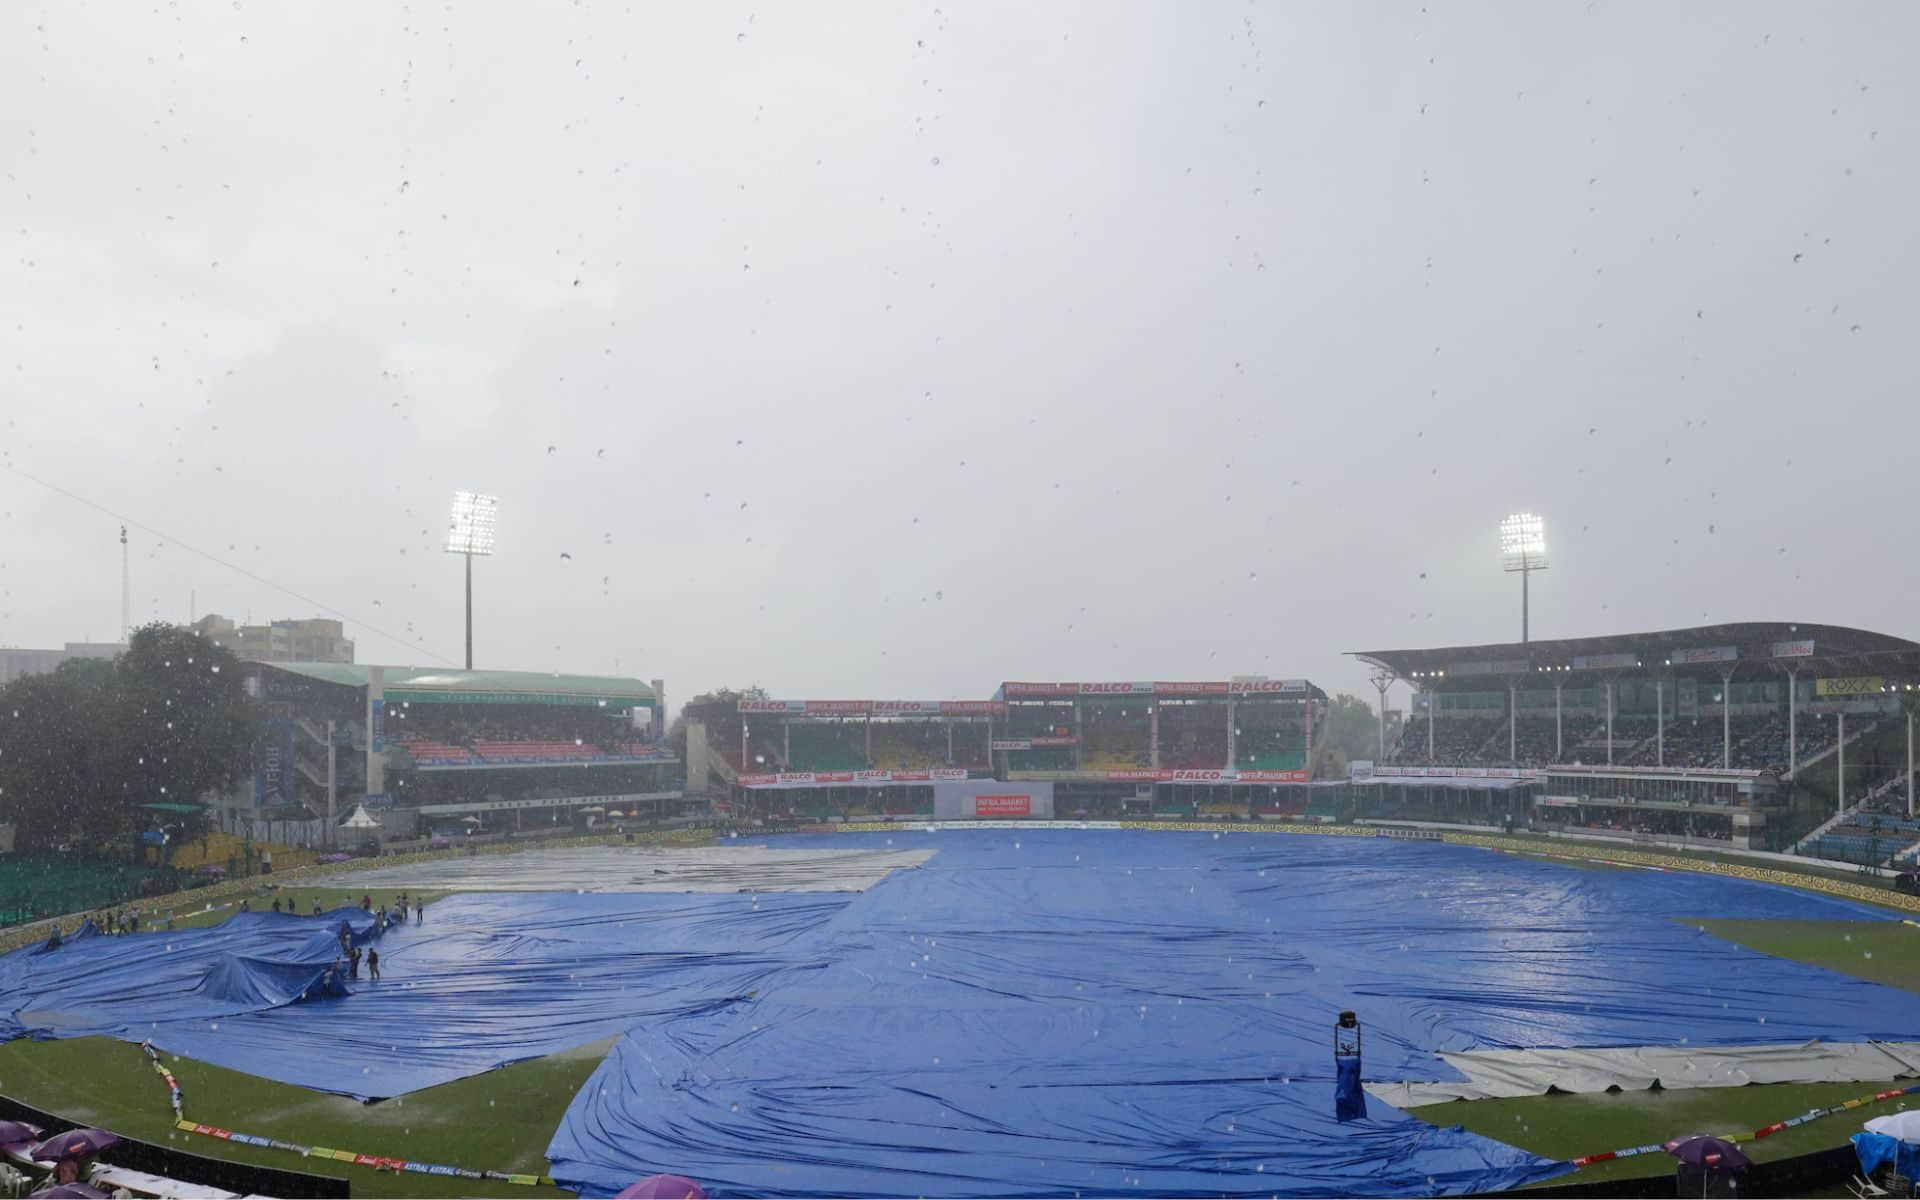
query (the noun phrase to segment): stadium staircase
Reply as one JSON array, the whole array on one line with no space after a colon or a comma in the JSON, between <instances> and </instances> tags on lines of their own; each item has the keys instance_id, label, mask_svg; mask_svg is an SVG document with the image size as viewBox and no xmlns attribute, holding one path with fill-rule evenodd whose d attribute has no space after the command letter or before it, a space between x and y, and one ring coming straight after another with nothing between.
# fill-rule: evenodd
<instances>
[{"instance_id":1,"label":"stadium staircase","mask_svg":"<svg viewBox=\"0 0 1920 1200\"><path fill-rule=\"evenodd\" d=\"M1806 848L1814 844L1823 836L1839 825L1845 822L1858 814L1862 804L1856 803L1815 827L1794 844L1791 853L1802 855L1806 854Z\"/></svg>"}]
</instances>

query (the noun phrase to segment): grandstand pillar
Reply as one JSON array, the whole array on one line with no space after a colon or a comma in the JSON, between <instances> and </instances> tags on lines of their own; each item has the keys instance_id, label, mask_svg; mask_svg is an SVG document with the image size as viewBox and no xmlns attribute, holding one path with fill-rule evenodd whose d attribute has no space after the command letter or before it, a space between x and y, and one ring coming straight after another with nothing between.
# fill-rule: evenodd
<instances>
[{"instance_id":1,"label":"grandstand pillar","mask_svg":"<svg viewBox=\"0 0 1920 1200\"><path fill-rule=\"evenodd\" d=\"M326 771L328 836L329 844L333 844L337 817L337 775L335 735L335 721L329 718L326 723L327 745L327 767Z\"/></svg>"},{"instance_id":2,"label":"grandstand pillar","mask_svg":"<svg viewBox=\"0 0 1920 1200\"><path fill-rule=\"evenodd\" d=\"M1379 751L1377 761L1383 764L1387 761L1386 747L1387 695L1395 677L1392 673L1383 669L1375 672L1369 679L1375 686L1379 696Z\"/></svg>"},{"instance_id":3,"label":"grandstand pillar","mask_svg":"<svg viewBox=\"0 0 1920 1200\"><path fill-rule=\"evenodd\" d=\"M1517 761L1517 682L1509 680L1509 762Z\"/></svg>"},{"instance_id":4,"label":"grandstand pillar","mask_svg":"<svg viewBox=\"0 0 1920 1200\"><path fill-rule=\"evenodd\" d=\"M1435 730L1439 708L1437 692L1430 686L1428 690L1429 703L1428 708L1428 759L1431 764L1435 754Z\"/></svg>"},{"instance_id":5,"label":"grandstand pillar","mask_svg":"<svg viewBox=\"0 0 1920 1200\"><path fill-rule=\"evenodd\" d=\"M1607 765L1613 765L1613 737L1615 698L1615 681L1614 677L1607 677L1606 682L1606 723L1607 745Z\"/></svg>"},{"instance_id":6,"label":"grandstand pillar","mask_svg":"<svg viewBox=\"0 0 1920 1200\"><path fill-rule=\"evenodd\" d=\"M1236 713L1234 697L1229 693L1226 703L1226 766L1231 767L1235 766L1237 761L1237 750L1236 746L1237 734L1235 717Z\"/></svg>"},{"instance_id":7,"label":"grandstand pillar","mask_svg":"<svg viewBox=\"0 0 1920 1200\"><path fill-rule=\"evenodd\" d=\"M1789 669L1788 674L1789 681L1788 702L1789 728L1789 769L1788 773L1790 777L1797 775L1797 669Z\"/></svg>"},{"instance_id":8,"label":"grandstand pillar","mask_svg":"<svg viewBox=\"0 0 1920 1200\"><path fill-rule=\"evenodd\" d=\"M792 724L790 719L783 723L783 738L782 761L789 770L791 765L791 732Z\"/></svg>"},{"instance_id":9,"label":"grandstand pillar","mask_svg":"<svg viewBox=\"0 0 1920 1200\"><path fill-rule=\"evenodd\" d=\"M1656 729L1657 741L1657 765L1664 766L1664 677L1656 677L1656 694L1657 708L1656 715L1657 725Z\"/></svg>"},{"instance_id":10,"label":"grandstand pillar","mask_svg":"<svg viewBox=\"0 0 1920 1200\"><path fill-rule=\"evenodd\" d=\"M364 717L366 733L365 780L365 793L382 795L386 790L384 774L387 759L386 751L377 748L377 740L374 736L376 707L384 709L384 667L372 666L369 670Z\"/></svg>"},{"instance_id":11,"label":"grandstand pillar","mask_svg":"<svg viewBox=\"0 0 1920 1200\"><path fill-rule=\"evenodd\" d=\"M869 712L864 723L864 748L865 768L872 769L871 743L872 735L872 718Z\"/></svg>"},{"instance_id":12,"label":"grandstand pillar","mask_svg":"<svg viewBox=\"0 0 1920 1200\"><path fill-rule=\"evenodd\" d=\"M1723 685L1721 699L1723 718L1723 769L1731 767L1731 742L1730 719L1732 701L1730 684L1733 674L1732 670L1722 670L1721 675Z\"/></svg>"},{"instance_id":13,"label":"grandstand pillar","mask_svg":"<svg viewBox=\"0 0 1920 1200\"><path fill-rule=\"evenodd\" d=\"M947 766L952 767L954 758L954 722L950 720L947 723Z\"/></svg>"},{"instance_id":14,"label":"grandstand pillar","mask_svg":"<svg viewBox=\"0 0 1920 1200\"><path fill-rule=\"evenodd\" d=\"M1149 703L1148 712L1150 720L1150 767L1156 771L1160 768L1159 721L1159 710L1160 706L1156 703Z\"/></svg>"},{"instance_id":15,"label":"grandstand pillar","mask_svg":"<svg viewBox=\"0 0 1920 1200\"><path fill-rule=\"evenodd\" d=\"M1837 712L1837 755L1836 788L1838 807L1839 812L1843 814L1846 809L1845 774L1845 749L1846 741L1844 700L1843 705Z\"/></svg>"},{"instance_id":16,"label":"grandstand pillar","mask_svg":"<svg viewBox=\"0 0 1920 1200\"><path fill-rule=\"evenodd\" d=\"M1911 699L1909 699L1906 713L1907 733L1907 769L1908 816L1911 821L1915 814L1915 773L1914 732L1915 716Z\"/></svg>"},{"instance_id":17,"label":"grandstand pillar","mask_svg":"<svg viewBox=\"0 0 1920 1200\"><path fill-rule=\"evenodd\" d=\"M1555 688L1556 749L1555 756L1556 762L1564 761L1563 732L1563 700L1562 695L1565 681L1556 681Z\"/></svg>"}]
</instances>

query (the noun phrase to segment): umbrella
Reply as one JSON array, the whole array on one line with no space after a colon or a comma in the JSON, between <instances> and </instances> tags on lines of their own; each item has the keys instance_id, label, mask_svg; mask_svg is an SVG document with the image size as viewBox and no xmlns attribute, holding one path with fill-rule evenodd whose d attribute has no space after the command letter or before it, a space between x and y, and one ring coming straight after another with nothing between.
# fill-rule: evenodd
<instances>
[{"instance_id":1,"label":"umbrella","mask_svg":"<svg viewBox=\"0 0 1920 1200\"><path fill-rule=\"evenodd\" d=\"M37 1126L22 1121L0 1121L0 1146L14 1146L37 1141L44 1131Z\"/></svg>"},{"instance_id":2,"label":"umbrella","mask_svg":"<svg viewBox=\"0 0 1920 1200\"><path fill-rule=\"evenodd\" d=\"M668 1174L662 1174L641 1179L615 1195L618 1200L705 1200L706 1194L699 1184L686 1177Z\"/></svg>"},{"instance_id":3,"label":"umbrella","mask_svg":"<svg viewBox=\"0 0 1920 1200\"><path fill-rule=\"evenodd\" d=\"M1873 1118L1866 1122L1864 1127L1867 1131L1891 1137L1903 1141L1920 1143L1920 1108Z\"/></svg>"},{"instance_id":4,"label":"umbrella","mask_svg":"<svg viewBox=\"0 0 1920 1200\"><path fill-rule=\"evenodd\" d=\"M87 1198L98 1198L104 1200L113 1194L86 1184L75 1182L56 1186L50 1189L34 1193L34 1197Z\"/></svg>"},{"instance_id":5,"label":"umbrella","mask_svg":"<svg viewBox=\"0 0 1920 1200\"><path fill-rule=\"evenodd\" d=\"M1697 1168L1719 1170L1743 1170L1751 1165L1750 1159L1736 1146L1725 1140L1707 1135L1696 1134L1666 1142L1663 1148L1683 1163Z\"/></svg>"},{"instance_id":6,"label":"umbrella","mask_svg":"<svg viewBox=\"0 0 1920 1200\"><path fill-rule=\"evenodd\" d=\"M94 1155L119 1144L121 1137L109 1131L91 1127L78 1129L46 1139L31 1150L31 1158L37 1161L52 1162Z\"/></svg>"}]
</instances>

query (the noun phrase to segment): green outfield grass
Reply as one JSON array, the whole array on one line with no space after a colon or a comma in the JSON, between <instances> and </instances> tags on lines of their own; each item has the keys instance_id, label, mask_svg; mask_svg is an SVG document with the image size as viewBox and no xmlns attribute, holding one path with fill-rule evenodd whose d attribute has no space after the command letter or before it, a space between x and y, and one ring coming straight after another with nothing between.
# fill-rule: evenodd
<instances>
[{"instance_id":1,"label":"green outfield grass","mask_svg":"<svg viewBox=\"0 0 1920 1200\"><path fill-rule=\"evenodd\" d=\"M359 904L363 895L369 895L376 904L392 905L398 900L399 889L372 890L364 888L340 887L295 887L273 890L263 887L226 899L232 906L210 910L175 911L175 928L192 928L218 924L238 912L238 902L243 896L251 902L252 911L271 911L272 900L279 898L283 910L289 909L297 914L312 915L314 901L318 898L323 912L339 907ZM418 901L424 901L428 905L426 919L431 923L434 902L450 893L443 891L408 889L409 906ZM164 912L160 922L151 923L153 929L164 929ZM407 920L413 920L410 906Z\"/></svg>"},{"instance_id":2,"label":"green outfield grass","mask_svg":"<svg viewBox=\"0 0 1920 1200\"><path fill-rule=\"evenodd\" d=\"M1813 1109L1872 1094L1913 1081L1759 1085L1736 1088L1665 1090L1457 1101L1409 1110L1434 1125L1455 1125L1546 1157L1562 1159L1663 1141L1693 1133L1742 1134ZM1840 1145L1870 1117L1920 1106L1920 1097L1906 1096L1818 1120L1741 1147L1757 1162L1789 1157ZM1593 1165L1548 1181L1544 1186L1672 1174L1675 1160L1661 1153Z\"/></svg>"},{"instance_id":3,"label":"green outfield grass","mask_svg":"<svg viewBox=\"0 0 1920 1200\"><path fill-rule=\"evenodd\" d=\"M1697 920L1682 922L1702 928L1708 933L1767 954L1812 964L1857 977L1920 993L1920 926L1890 921ZM1920 1004L1916 1005L1914 1035L1920 1039Z\"/></svg>"},{"instance_id":4,"label":"green outfield grass","mask_svg":"<svg viewBox=\"0 0 1920 1200\"><path fill-rule=\"evenodd\" d=\"M537 1175L549 1172L544 1150L565 1109L613 1042L608 1040L370 1105L170 1055L162 1056L184 1090L186 1117L203 1123L300 1143L375 1155ZM19 1101L81 1122L96 1123L135 1138L228 1160L351 1179L355 1196L567 1196L569 1192L498 1182L379 1172L346 1163L193 1136L175 1130L165 1085L137 1045L100 1036L58 1041L16 1041L0 1047L0 1090Z\"/></svg>"}]
</instances>

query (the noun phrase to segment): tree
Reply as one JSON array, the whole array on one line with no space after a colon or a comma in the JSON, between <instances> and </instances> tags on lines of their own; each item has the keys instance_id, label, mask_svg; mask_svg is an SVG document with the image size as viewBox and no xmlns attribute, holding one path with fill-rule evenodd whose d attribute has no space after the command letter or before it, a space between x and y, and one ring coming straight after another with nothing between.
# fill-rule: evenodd
<instances>
[{"instance_id":1,"label":"tree","mask_svg":"<svg viewBox=\"0 0 1920 1200\"><path fill-rule=\"evenodd\" d=\"M686 726L690 714L700 717L707 723L709 745L738 745L741 725L737 706L740 700L765 700L770 697L764 688L756 685L738 691L724 686L695 696L683 706L672 722L667 737L668 744L684 764L686 757Z\"/></svg>"},{"instance_id":2,"label":"tree","mask_svg":"<svg viewBox=\"0 0 1920 1200\"><path fill-rule=\"evenodd\" d=\"M102 750L108 737L113 703L112 677L64 669L56 673L19 677L0 692L0 814L16 826L16 845L23 850L46 850L68 843L81 827L80 814L93 806L103 791L102 776L108 769Z\"/></svg>"},{"instance_id":3,"label":"tree","mask_svg":"<svg viewBox=\"0 0 1920 1200\"><path fill-rule=\"evenodd\" d=\"M0 691L0 810L17 823L20 846L41 849L74 841L100 846L133 841L154 822L149 802L196 804L205 793L229 787L250 770L251 747L261 728L261 713L246 695L239 661L232 653L183 628L154 623L134 632L127 652L110 662L67 663L51 675L25 677ZM183 836L193 836L205 819L196 812L179 821Z\"/></svg>"},{"instance_id":4,"label":"tree","mask_svg":"<svg viewBox=\"0 0 1920 1200\"><path fill-rule=\"evenodd\" d=\"M1378 717L1368 703L1359 697L1342 693L1334 696L1324 708L1315 742L1321 753L1321 768L1317 773L1324 777L1345 776L1348 763L1355 759L1370 760L1379 757L1380 734ZM1389 720L1387 744L1390 751L1397 737L1397 723Z\"/></svg>"}]
</instances>

